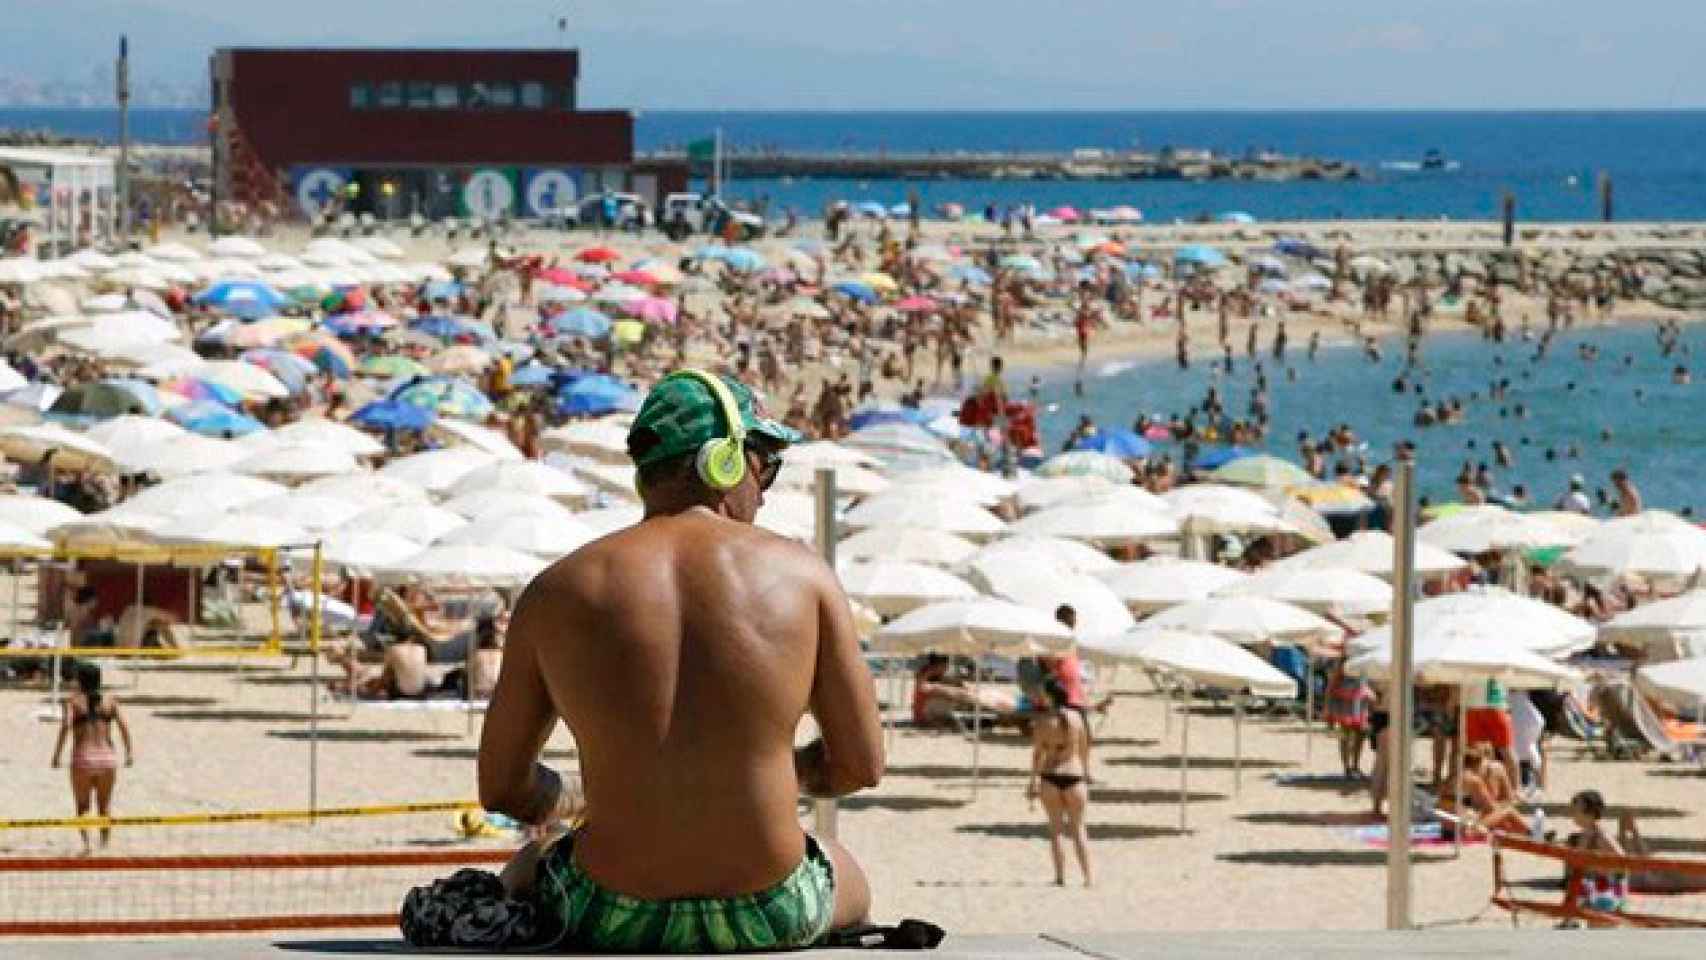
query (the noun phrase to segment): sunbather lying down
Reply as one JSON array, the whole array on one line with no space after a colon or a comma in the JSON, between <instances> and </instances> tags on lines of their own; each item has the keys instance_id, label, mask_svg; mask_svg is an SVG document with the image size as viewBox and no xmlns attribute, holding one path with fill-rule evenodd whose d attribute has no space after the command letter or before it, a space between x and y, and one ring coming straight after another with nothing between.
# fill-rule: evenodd
<instances>
[{"instance_id":1,"label":"sunbather lying down","mask_svg":"<svg viewBox=\"0 0 1706 960\"><path fill-rule=\"evenodd\" d=\"M1706 892L1706 875L1676 873L1662 871L1638 871L1630 876L1630 890L1640 893L1667 894ZM1656 856L1640 833L1633 816L1626 813L1618 818L1618 843L1626 855L1636 857Z\"/></svg>"},{"instance_id":2,"label":"sunbather lying down","mask_svg":"<svg viewBox=\"0 0 1706 960\"><path fill-rule=\"evenodd\" d=\"M912 720L918 726L951 725L956 714L981 712L988 722L995 724L1011 723L1017 724L1025 720L1022 699L1016 691L999 684L967 685L959 680L948 677L949 660L946 656L930 655L915 674L912 702Z\"/></svg>"}]
</instances>

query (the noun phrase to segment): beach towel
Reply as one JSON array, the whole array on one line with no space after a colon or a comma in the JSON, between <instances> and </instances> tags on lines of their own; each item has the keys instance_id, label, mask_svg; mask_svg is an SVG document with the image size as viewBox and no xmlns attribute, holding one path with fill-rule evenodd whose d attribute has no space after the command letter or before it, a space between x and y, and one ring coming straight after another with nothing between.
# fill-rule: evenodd
<instances>
[{"instance_id":1,"label":"beach towel","mask_svg":"<svg viewBox=\"0 0 1706 960\"><path fill-rule=\"evenodd\" d=\"M1454 846L1454 841L1443 834L1441 823L1425 823L1411 825L1411 849L1447 847ZM1356 828L1350 832L1358 841L1367 846L1384 849L1389 846L1390 831L1387 825L1381 824ZM1480 845L1489 842L1484 834L1471 834L1464 837L1463 845Z\"/></svg>"}]
</instances>

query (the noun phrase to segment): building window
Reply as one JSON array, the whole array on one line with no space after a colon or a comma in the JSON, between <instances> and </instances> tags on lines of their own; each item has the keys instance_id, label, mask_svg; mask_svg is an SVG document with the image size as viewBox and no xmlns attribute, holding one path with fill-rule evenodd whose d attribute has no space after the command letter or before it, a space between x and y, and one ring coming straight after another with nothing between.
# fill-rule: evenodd
<instances>
[{"instance_id":1,"label":"building window","mask_svg":"<svg viewBox=\"0 0 1706 960\"><path fill-rule=\"evenodd\" d=\"M544 84L539 82L522 82L519 88L519 94L520 106L525 109L536 110L544 109L546 96Z\"/></svg>"},{"instance_id":2,"label":"building window","mask_svg":"<svg viewBox=\"0 0 1706 960\"><path fill-rule=\"evenodd\" d=\"M383 109L396 109L403 107L403 88L401 83L395 82L389 82L378 85L378 106Z\"/></svg>"},{"instance_id":3,"label":"building window","mask_svg":"<svg viewBox=\"0 0 1706 960\"><path fill-rule=\"evenodd\" d=\"M463 92L463 106L468 109L485 109L491 106L490 84L482 82L477 82L466 85Z\"/></svg>"},{"instance_id":4,"label":"building window","mask_svg":"<svg viewBox=\"0 0 1706 960\"><path fill-rule=\"evenodd\" d=\"M373 106L373 85L362 83L351 84L349 91L349 107L354 110L365 110Z\"/></svg>"},{"instance_id":5,"label":"building window","mask_svg":"<svg viewBox=\"0 0 1706 960\"><path fill-rule=\"evenodd\" d=\"M566 111L574 111L576 108L576 90L575 85L571 84L562 88L561 97L559 104L562 109Z\"/></svg>"},{"instance_id":6,"label":"building window","mask_svg":"<svg viewBox=\"0 0 1706 960\"><path fill-rule=\"evenodd\" d=\"M434 106L440 109L456 109L459 105L459 90L457 84L447 83L440 83L434 87Z\"/></svg>"},{"instance_id":7,"label":"building window","mask_svg":"<svg viewBox=\"0 0 1706 960\"><path fill-rule=\"evenodd\" d=\"M407 106L412 109L430 109L434 106L433 84L429 82L410 82L407 87Z\"/></svg>"},{"instance_id":8,"label":"building window","mask_svg":"<svg viewBox=\"0 0 1706 960\"><path fill-rule=\"evenodd\" d=\"M515 107L517 95L515 85L507 82L488 83L491 107L507 109Z\"/></svg>"}]
</instances>

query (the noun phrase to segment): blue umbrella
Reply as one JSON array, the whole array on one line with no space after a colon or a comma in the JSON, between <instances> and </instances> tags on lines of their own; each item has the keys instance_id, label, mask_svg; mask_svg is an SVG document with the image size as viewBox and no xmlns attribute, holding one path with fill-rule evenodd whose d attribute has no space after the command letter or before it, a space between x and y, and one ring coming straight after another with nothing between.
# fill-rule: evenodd
<instances>
[{"instance_id":1,"label":"blue umbrella","mask_svg":"<svg viewBox=\"0 0 1706 960\"><path fill-rule=\"evenodd\" d=\"M408 325L412 329L445 340L452 340L464 336L481 339L482 326L488 333L490 328L463 319L440 315L433 315L416 319Z\"/></svg>"},{"instance_id":2,"label":"blue umbrella","mask_svg":"<svg viewBox=\"0 0 1706 960\"><path fill-rule=\"evenodd\" d=\"M855 209L858 214L862 216L884 219L888 214L888 210L883 204L875 202L866 202L858 205Z\"/></svg>"},{"instance_id":3,"label":"blue umbrella","mask_svg":"<svg viewBox=\"0 0 1706 960\"><path fill-rule=\"evenodd\" d=\"M349 418L351 422L374 429L388 430L425 430L437 419L434 411L408 403L390 400L378 400L367 404L355 411Z\"/></svg>"},{"instance_id":4,"label":"blue umbrella","mask_svg":"<svg viewBox=\"0 0 1706 960\"><path fill-rule=\"evenodd\" d=\"M1313 259L1322 255L1322 251L1307 241L1297 238L1281 238L1275 242L1273 249L1277 254L1309 259Z\"/></svg>"},{"instance_id":5,"label":"blue umbrella","mask_svg":"<svg viewBox=\"0 0 1706 960\"><path fill-rule=\"evenodd\" d=\"M693 251L692 258L703 261L721 261L730 252L730 248L723 245L714 244L700 246Z\"/></svg>"},{"instance_id":6,"label":"blue umbrella","mask_svg":"<svg viewBox=\"0 0 1706 960\"><path fill-rule=\"evenodd\" d=\"M1202 266L1221 266L1228 262L1224 254L1215 248L1201 245L1191 245L1179 249L1175 254L1175 261L1179 263L1192 263Z\"/></svg>"},{"instance_id":7,"label":"blue umbrella","mask_svg":"<svg viewBox=\"0 0 1706 960\"><path fill-rule=\"evenodd\" d=\"M479 389L464 379L440 376L420 378L403 383L390 394L387 399L410 404L443 415L482 420L493 412L495 406Z\"/></svg>"},{"instance_id":8,"label":"blue umbrella","mask_svg":"<svg viewBox=\"0 0 1706 960\"><path fill-rule=\"evenodd\" d=\"M977 266L960 264L949 268L949 276L953 279L978 285L989 285L993 279L987 271Z\"/></svg>"},{"instance_id":9,"label":"blue umbrella","mask_svg":"<svg viewBox=\"0 0 1706 960\"><path fill-rule=\"evenodd\" d=\"M925 426L930 422L931 417L916 409L887 404L857 409L850 414L849 423L852 430L858 430L868 426L886 423L908 423Z\"/></svg>"},{"instance_id":10,"label":"blue umbrella","mask_svg":"<svg viewBox=\"0 0 1706 960\"><path fill-rule=\"evenodd\" d=\"M1212 470L1233 461L1254 455L1254 451L1238 446L1211 448L1202 452L1192 463L1192 467L1198 470Z\"/></svg>"},{"instance_id":11,"label":"blue umbrella","mask_svg":"<svg viewBox=\"0 0 1706 960\"><path fill-rule=\"evenodd\" d=\"M735 248L727 251L722 260L728 268L744 272L753 272L764 268L766 264L765 259L754 251L744 248Z\"/></svg>"},{"instance_id":12,"label":"blue umbrella","mask_svg":"<svg viewBox=\"0 0 1706 960\"><path fill-rule=\"evenodd\" d=\"M641 399L638 391L624 382L605 374L595 374L577 379L560 391L557 398L559 410L566 415L600 415L613 412L637 410Z\"/></svg>"},{"instance_id":13,"label":"blue umbrella","mask_svg":"<svg viewBox=\"0 0 1706 960\"><path fill-rule=\"evenodd\" d=\"M262 368L273 374L294 395L302 393L307 388L307 378L317 373L318 369L312 361L287 351L264 349L254 349L243 352L239 357L243 361Z\"/></svg>"},{"instance_id":14,"label":"blue umbrella","mask_svg":"<svg viewBox=\"0 0 1706 960\"><path fill-rule=\"evenodd\" d=\"M579 336L595 339L601 339L609 335L611 328L611 320L602 313L594 309L582 307L567 311L552 317L547 321L553 332L560 336Z\"/></svg>"},{"instance_id":15,"label":"blue umbrella","mask_svg":"<svg viewBox=\"0 0 1706 960\"><path fill-rule=\"evenodd\" d=\"M878 302L880 298L874 289L865 283L854 281L844 281L834 285L833 290L848 297L869 304Z\"/></svg>"},{"instance_id":16,"label":"blue umbrella","mask_svg":"<svg viewBox=\"0 0 1706 960\"><path fill-rule=\"evenodd\" d=\"M463 290L462 284L455 281L432 281L425 284L422 293L430 301L448 301L460 296Z\"/></svg>"},{"instance_id":17,"label":"blue umbrella","mask_svg":"<svg viewBox=\"0 0 1706 960\"><path fill-rule=\"evenodd\" d=\"M213 402L191 402L169 409L167 417L193 433L216 437L245 435L265 430L264 426L258 421L242 413Z\"/></svg>"},{"instance_id":18,"label":"blue umbrella","mask_svg":"<svg viewBox=\"0 0 1706 960\"><path fill-rule=\"evenodd\" d=\"M1147 457L1153 450L1153 446L1150 442L1131 430L1120 428L1105 430L1099 430L1078 440L1073 449L1078 450L1090 450L1125 459Z\"/></svg>"},{"instance_id":19,"label":"blue umbrella","mask_svg":"<svg viewBox=\"0 0 1706 960\"><path fill-rule=\"evenodd\" d=\"M520 388L549 387L556 378L556 372L550 367L540 362L531 362L515 369L510 378L511 385Z\"/></svg>"},{"instance_id":20,"label":"blue umbrella","mask_svg":"<svg viewBox=\"0 0 1706 960\"><path fill-rule=\"evenodd\" d=\"M289 298L266 283L255 281L222 281L209 287L194 297L195 303L248 319L256 319L274 314L281 307L290 302Z\"/></svg>"}]
</instances>

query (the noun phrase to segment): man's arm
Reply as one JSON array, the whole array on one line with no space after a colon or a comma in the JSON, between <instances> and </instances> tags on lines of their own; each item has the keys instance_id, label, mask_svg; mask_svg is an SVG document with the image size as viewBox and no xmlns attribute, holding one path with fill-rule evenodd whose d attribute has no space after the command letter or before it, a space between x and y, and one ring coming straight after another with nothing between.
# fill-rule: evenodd
<instances>
[{"instance_id":1,"label":"man's arm","mask_svg":"<svg viewBox=\"0 0 1706 960\"><path fill-rule=\"evenodd\" d=\"M558 717L542 677L536 651L540 626L551 620L551 612L540 607L551 602L529 589L518 604L506 639L505 654L483 728L477 763L479 796L482 807L532 825L546 824L576 814L580 801L580 790L565 787L561 775L537 762Z\"/></svg>"},{"instance_id":2,"label":"man's arm","mask_svg":"<svg viewBox=\"0 0 1706 960\"><path fill-rule=\"evenodd\" d=\"M819 637L810 708L823 737L795 755L802 790L816 796L840 796L878 784L884 765L882 730L873 681L861 651L848 602L831 570L819 563Z\"/></svg>"}]
</instances>

